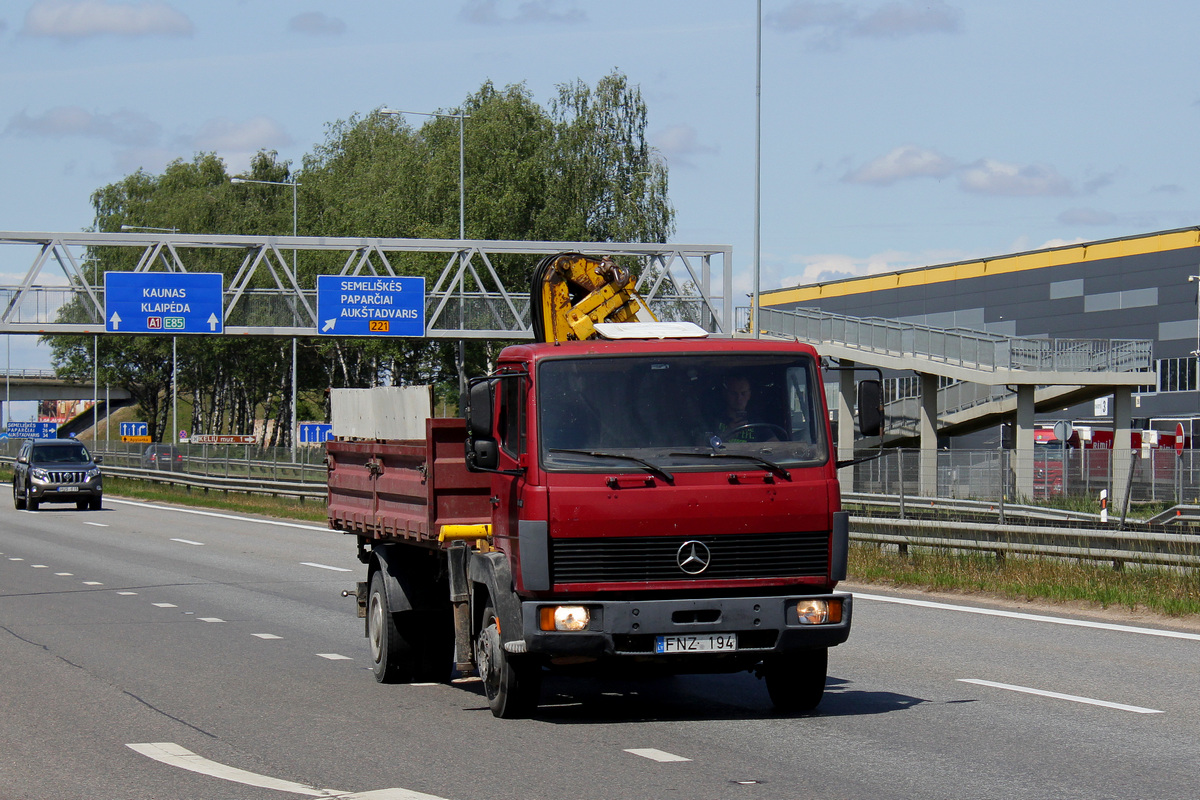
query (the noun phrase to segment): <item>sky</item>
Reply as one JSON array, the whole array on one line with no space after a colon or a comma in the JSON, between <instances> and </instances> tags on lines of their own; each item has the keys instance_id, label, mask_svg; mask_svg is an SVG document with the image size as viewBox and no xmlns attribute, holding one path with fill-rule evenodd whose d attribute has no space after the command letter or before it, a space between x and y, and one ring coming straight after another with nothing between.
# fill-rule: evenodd
<instances>
[{"instance_id":1,"label":"sky","mask_svg":"<svg viewBox=\"0 0 1200 800\"><path fill-rule=\"evenodd\" d=\"M153 172L199 151L217 152L236 173L262 148L296 165L325 135L328 124L381 107L427 112L454 108L485 82L522 85L545 107L558 85L579 80L592 84L616 68L639 86L649 110L648 137L668 167L678 243L732 245L735 293L751 293L754 261L757 7L753 0L196 0L5 0L0 10L0 231L78 231L92 225L91 192L140 168ZM762 290L1200 224L1200 5L1182 0L892 0L761 0L760 262ZM49 354L29 337L13 337L12 365L49 366ZM0 274L0 284L18 283L23 274Z\"/></svg>"}]
</instances>

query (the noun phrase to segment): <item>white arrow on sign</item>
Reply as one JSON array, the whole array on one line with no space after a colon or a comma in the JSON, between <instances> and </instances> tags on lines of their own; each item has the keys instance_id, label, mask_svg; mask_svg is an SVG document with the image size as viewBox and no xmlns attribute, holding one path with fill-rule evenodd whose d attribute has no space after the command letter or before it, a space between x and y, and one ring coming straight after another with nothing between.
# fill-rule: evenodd
<instances>
[{"instance_id":1,"label":"white arrow on sign","mask_svg":"<svg viewBox=\"0 0 1200 800\"><path fill-rule=\"evenodd\" d=\"M336 322L336 318L326 320L322 330L323 333L332 330L334 327Z\"/></svg>"},{"instance_id":2,"label":"white arrow on sign","mask_svg":"<svg viewBox=\"0 0 1200 800\"><path fill-rule=\"evenodd\" d=\"M121 319L118 313L115 311L111 318L111 321L113 326L113 330L119 330L119 326Z\"/></svg>"},{"instance_id":3,"label":"white arrow on sign","mask_svg":"<svg viewBox=\"0 0 1200 800\"><path fill-rule=\"evenodd\" d=\"M210 314L210 316L207 321L210 326L210 331L215 332L217 325L219 321L214 312Z\"/></svg>"}]
</instances>

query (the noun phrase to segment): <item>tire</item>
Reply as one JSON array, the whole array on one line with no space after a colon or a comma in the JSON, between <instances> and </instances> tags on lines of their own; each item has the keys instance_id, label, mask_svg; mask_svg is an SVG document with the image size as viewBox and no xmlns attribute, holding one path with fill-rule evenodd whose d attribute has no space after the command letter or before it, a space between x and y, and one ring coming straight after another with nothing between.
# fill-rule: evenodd
<instances>
[{"instance_id":1,"label":"tire","mask_svg":"<svg viewBox=\"0 0 1200 800\"><path fill-rule=\"evenodd\" d=\"M26 493L26 504L29 511L37 511L41 501L32 497L27 486Z\"/></svg>"},{"instance_id":2,"label":"tire","mask_svg":"<svg viewBox=\"0 0 1200 800\"><path fill-rule=\"evenodd\" d=\"M24 496L20 495L17 486L16 482L13 483L13 498L14 508L18 510L24 510L26 507L26 501Z\"/></svg>"},{"instance_id":3,"label":"tire","mask_svg":"<svg viewBox=\"0 0 1200 800\"><path fill-rule=\"evenodd\" d=\"M822 700L827 676L828 648L822 648L768 660L764 665L765 678L768 693L777 711L788 713L813 711Z\"/></svg>"},{"instance_id":4,"label":"tire","mask_svg":"<svg viewBox=\"0 0 1200 800\"><path fill-rule=\"evenodd\" d=\"M90 499L87 507L91 510L102 510L102 497L95 497Z\"/></svg>"},{"instance_id":5,"label":"tire","mask_svg":"<svg viewBox=\"0 0 1200 800\"><path fill-rule=\"evenodd\" d=\"M529 716L536 708L540 696L541 672L538 665L520 661L505 651L502 646L497 619L493 608L489 606L484 610L481 629L476 640L476 662L492 714L498 718L511 719Z\"/></svg>"},{"instance_id":6,"label":"tire","mask_svg":"<svg viewBox=\"0 0 1200 800\"><path fill-rule=\"evenodd\" d=\"M370 581L367 609L367 633L372 659L372 669L377 681L381 683L412 682L412 653L396 624L395 615L389 609L382 572L376 571Z\"/></svg>"},{"instance_id":7,"label":"tire","mask_svg":"<svg viewBox=\"0 0 1200 800\"><path fill-rule=\"evenodd\" d=\"M83 510L87 509L90 505L90 500L85 499L81 499L76 501L76 506L77 510Z\"/></svg>"}]
</instances>

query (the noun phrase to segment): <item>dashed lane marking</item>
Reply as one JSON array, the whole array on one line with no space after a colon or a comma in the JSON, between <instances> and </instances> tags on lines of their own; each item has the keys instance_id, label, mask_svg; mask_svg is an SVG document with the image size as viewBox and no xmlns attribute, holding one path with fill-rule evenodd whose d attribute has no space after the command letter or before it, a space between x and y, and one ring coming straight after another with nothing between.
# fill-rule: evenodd
<instances>
[{"instance_id":1,"label":"dashed lane marking","mask_svg":"<svg viewBox=\"0 0 1200 800\"><path fill-rule=\"evenodd\" d=\"M82 585L89 586L100 586L105 585L101 582L95 581L81 581Z\"/></svg>"},{"instance_id":2,"label":"dashed lane marking","mask_svg":"<svg viewBox=\"0 0 1200 800\"><path fill-rule=\"evenodd\" d=\"M204 546L204 543L196 541L180 538L172 538L171 541L190 545L195 546Z\"/></svg>"},{"instance_id":3,"label":"dashed lane marking","mask_svg":"<svg viewBox=\"0 0 1200 800\"><path fill-rule=\"evenodd\" d=\"M120 591L116 593L121 596L135 596L139 593L131 591Z\"/></svg>"},{"instance_id":4,"label":"dashed lane marking","mask_svg":"<svg viewBox=\"0 0 1200 800\"><path fill-rule=\"evenodd\" d=\"M1142 714L1160 714L1165 712L1159 710L1136 706L1117 703L1090 698L1007 684L977 679L957 679L961 682L1044 697L1069 701L1125 711Z\"/></svg>"},{"instance_id":5,"label":"dashed lane marking","mask_svg":"<svg viewBox=\"0 0 1200 800\"><path fill-rule=\"evenodd\" d=\"M44 569L49 567L47 565L39 564L32 564L31 567L35 569Z\"/></svg>"},{"instance_id":6,"label":"dashed lane marking","mask_svg":"<svg viewBox=\"0 0 1200 800\"><path fill-rule=\"evenodd\" d=\"M109 524L95 522L85 521L84 524L97 527L109 527Z\"/></svg>"},{"instance_id":7,"label":"dashed lane marking","mask_svg":"<svg viewBox=\"0 0 1200 800\"><path fill-rule=\"evenodd\" d=\"M168 603L162 602L164 603L153 603L154 607L165 608L177 608L177 604Z\"/></svg>"},{"instance_id":8,"label":"dashed lane marking","mask_svg":"<svg viewBox=\"0 0 1200 800\"><path fill-rule=\"evenodd\" d=\"M74 576L73 573L65 572L58 572L54 574L57 576L65 577L69 577Z\"/></svg>"},{"instance_id":9,"label":"dashed lane marking","mask_svg":"<svg viewBox=\"0 0 1200 800\"><path fill-rule=\"evenodd\" d=\"M353 660L352 658L347 656L336 653L318 653L317 656L330 660Z\"/></svg>"},{"instance_id":10,"label":"dashed lane marking","mask_svg":"<svg viewBox=\"0 0 1200 800\"><path fill-rule=\"evenodd\" d=\"M210 623L221 623L225 621L220 618L210 617L199 617L197 620Z\"/></svg>"},{"instance_id":11,"label":"dashed lane marking","mask_svg":"<svg viewBox=\"0 0 1200 800\"><path fill-rule=\"evenodd\" d=\"M264 633L253 633L252 636L265 640L277 640L283 638L274 634Z\"/></svg>"},{"instance_id":12,"label":"dashed lane marking","mask_svg":"<svg viewBox=\"0 0 1200 800\"><path fill-rule=\"evenodd\" d=\"M311 562L299 562L303 565L332 571L343 572L351 572L351 569Z\"/></svg>"},{"instance_id":13,"label":"dashed lane marking","mask_svg":"<svg viewBox=\"0 0 1200 800\"><path fill-rule=\"evenodd\" d=\"M626 752L661 763L684 762L689 762L691 759L653 748L633 748L624 750Z\"/></svg>"}]
</instances>

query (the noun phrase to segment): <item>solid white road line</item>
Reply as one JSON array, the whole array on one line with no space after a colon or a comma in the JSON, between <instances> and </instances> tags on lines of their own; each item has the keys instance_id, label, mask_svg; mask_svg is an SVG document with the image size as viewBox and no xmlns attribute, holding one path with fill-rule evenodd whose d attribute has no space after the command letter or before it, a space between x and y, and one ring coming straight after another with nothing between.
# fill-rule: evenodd
<instances>
[{"instance_id":1,"label":"solid white road line","mask_svg":"<svg viewBox=\"0 0 1200 800\"><path fill-rule=\"evenodd\" d=\"M351 572L351 569L311 562L299 562L303 565L328 570L340 572Z\"/></svg>"},{"instance_id":2,"label":"solid white road line","mask_svg":"<svg viewBox=\"0 0 1200 800\"><path fill-rule=\"evenodd\" d=\"M174 743L164 742L162 743L141 743L127 744L128 747L145 756L168 765L241 784L315 797L330 797L330 792L294 782L272 778L215 762L198 755Z\"/></svg>"},{"instance_id":3,"label":"solid white road line","mask_svg":"<svg viewBox=\"0 0 1200 800\"><path fill-rule=\"evenodd\" d=\"M138 506L149 509L196 515L259 524L296 528L315 531L328 532L330 528L268 519L254 518L195 509L176 507L168 507L133 501L112 499L107 502Z\"/></svg>"},{"instance_id":4,"label":"solid white road line","mask_svg":"<svg viewBox=\"0 0 1200 800\"><path fill-rule=\"evenodd\" d=\"M1159 710L1117 703L1090 698L1007 684L977 679L957 679L961 682L1045 697L1064 700L1142 714L1160 714L1165 712Z\"/></svg>"},{"instance_id":5,"label":"solid white road line","mask_svg":"<svg viewBox=\"0 0 1200 800\"><path fill-rule=\"evenodd\" d=\"M236 783L312 797L333 798L340 800L445 800L440 797L401 788L352 793L328 789L321 789L303 784L264 776L207 759L171 742L157 743L132 743L125 746L143 755L167 765Z\"/></svg>"},{"instance_id":6,"label":"solid white road line","mask_svg":"<svg viewBox=\"0 0 1200 800\"><path fill-rule=\"evenodd\" d=\"M682 762L687 762L692 760L690 759L653 748L633 748L624 750L626 752L661 763Z\"/></svg>"},{"instance_id":7,"label":"solid white road line","mask_svg":"<svg viewBox=\"0 0 1200 800\"><path fill-rule=\"evenodd\" d=\"M853 598L889 603L999 617L1111 631L1189 640L1200 641L1200 634L1168 630L1146 628L1116 624L1047 616L993 609L971 607L928 601L905 598L883 596L853 592Z\"/></svg>"},{"instance_id":8,"label":"solid white road line","mask_svg":"<svg viewBox=\"0 0 1200 800\"><path fill-rule=\"evenodd\" d=\"M172 538L171 541L196 546L204 546L204 543L186 539L178 538Z\"/></svg>"}]
</instances>

